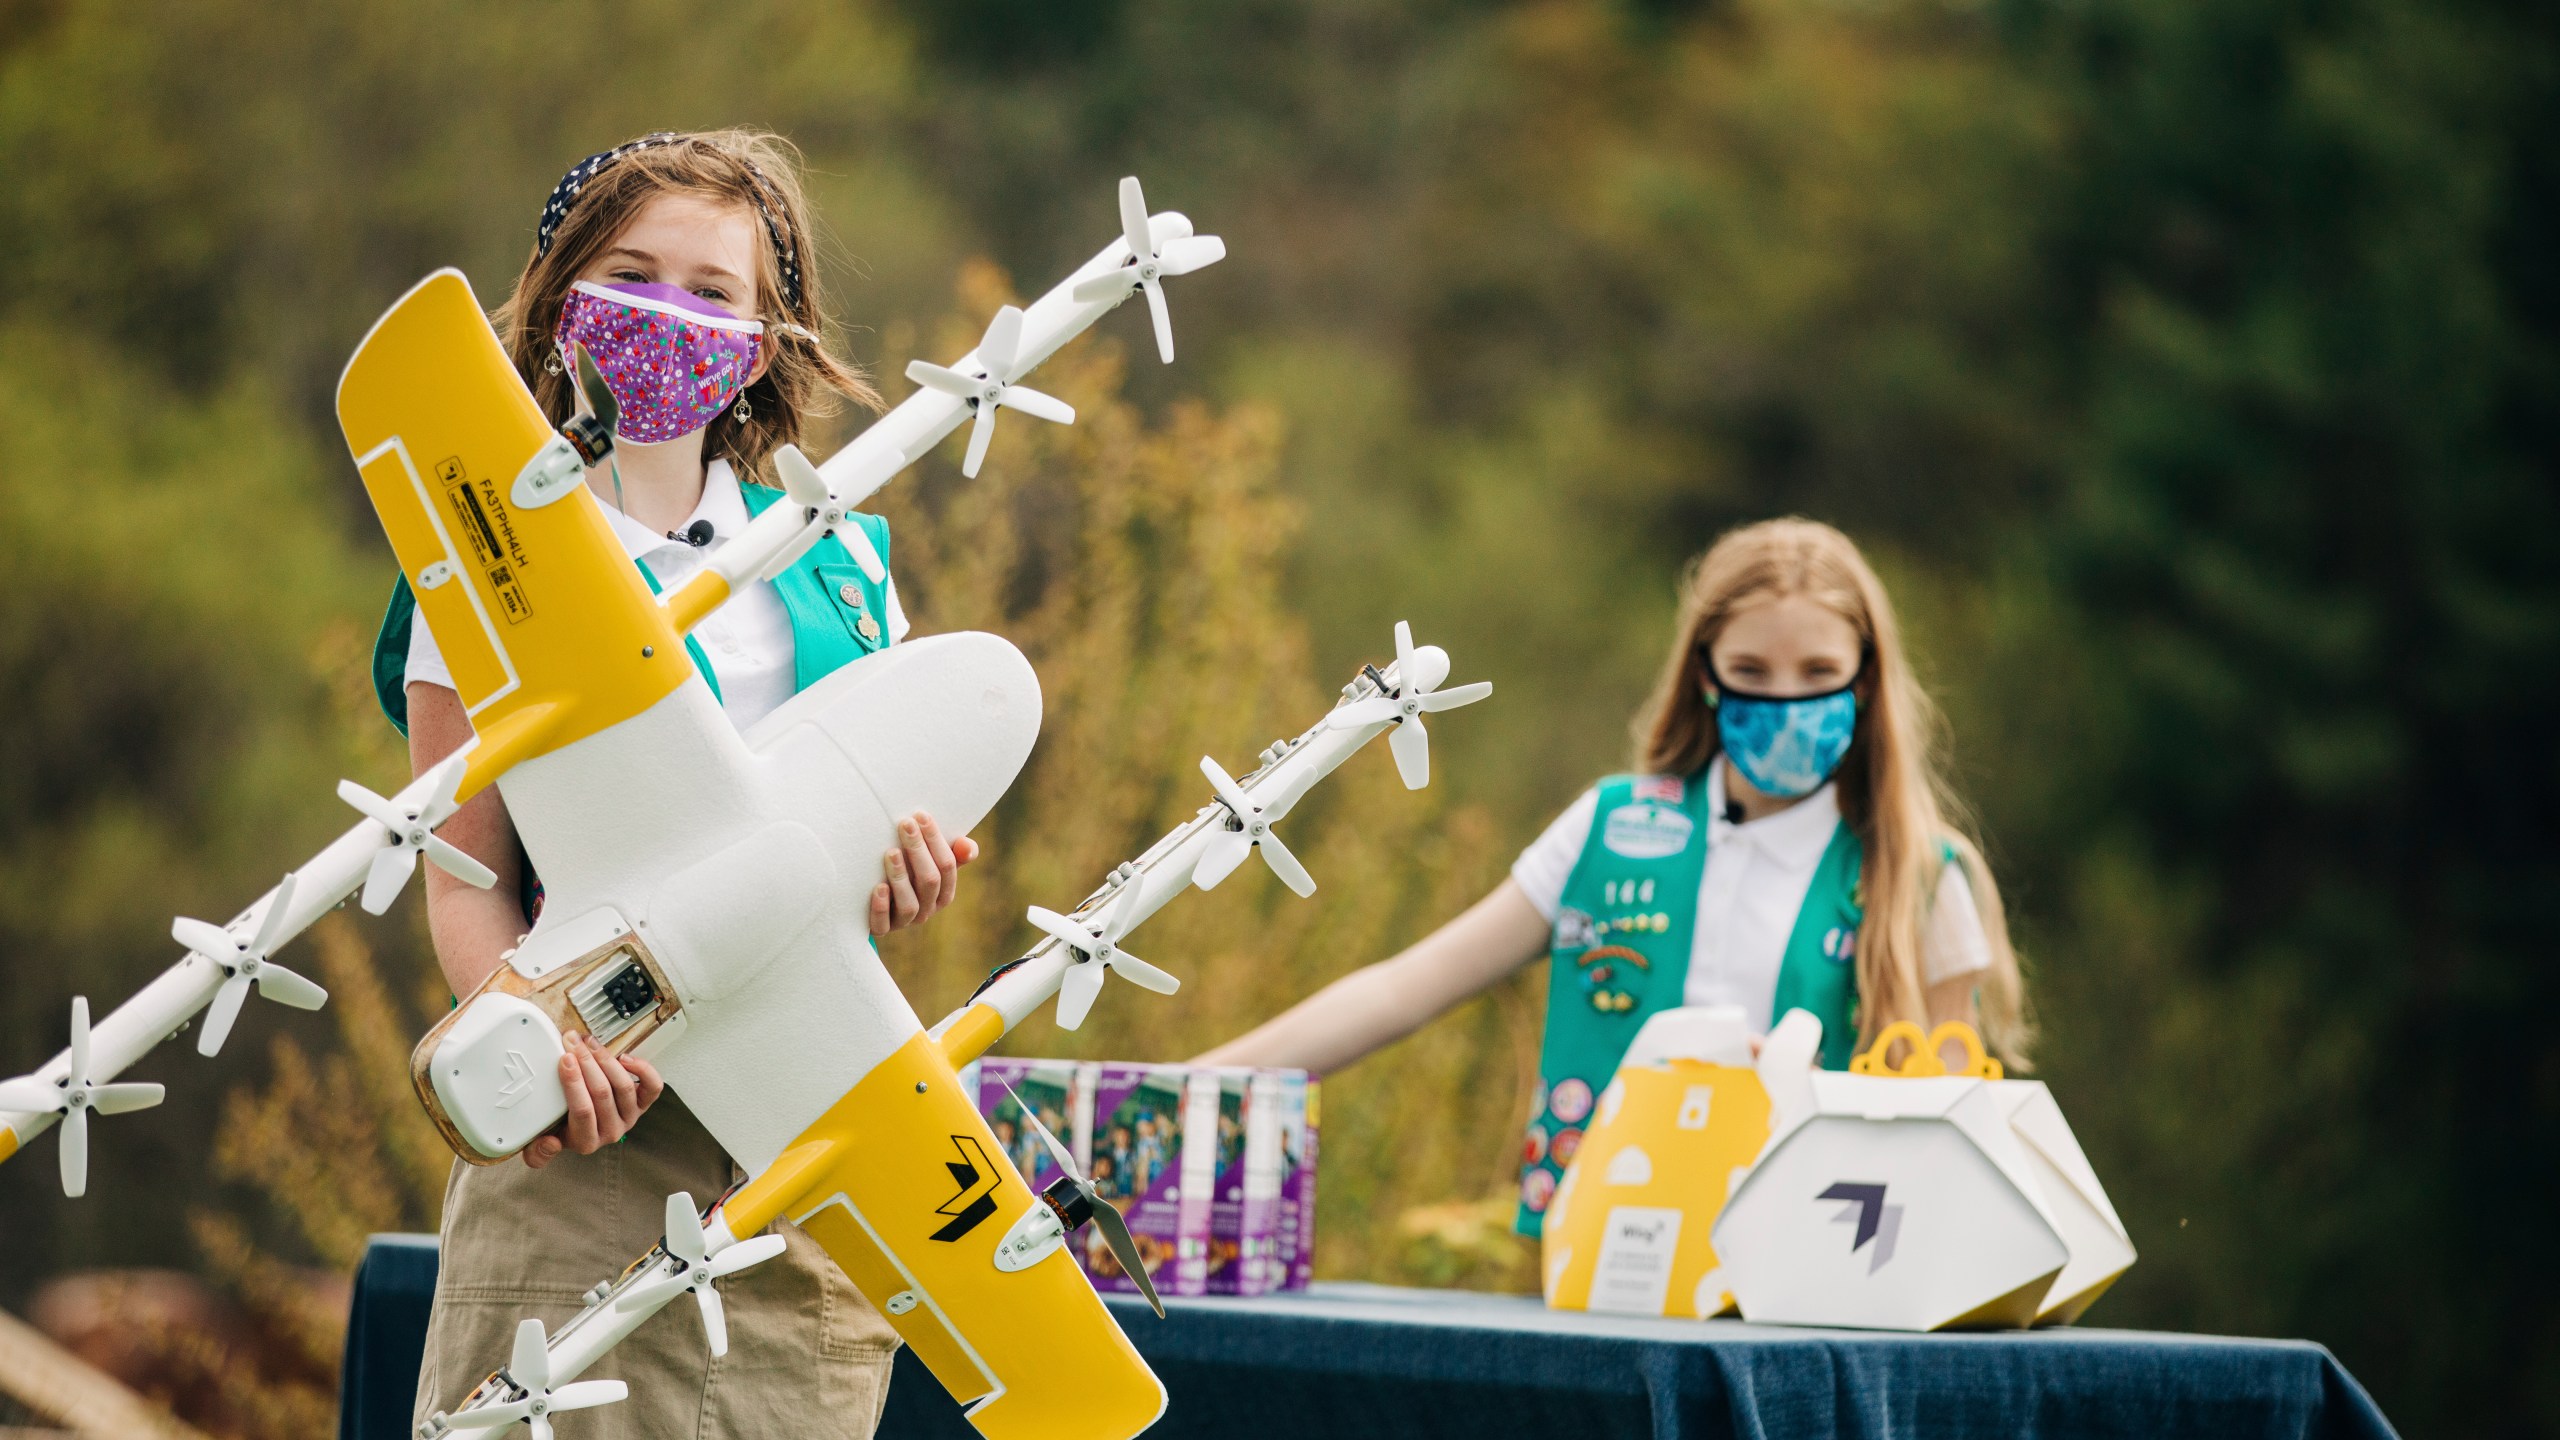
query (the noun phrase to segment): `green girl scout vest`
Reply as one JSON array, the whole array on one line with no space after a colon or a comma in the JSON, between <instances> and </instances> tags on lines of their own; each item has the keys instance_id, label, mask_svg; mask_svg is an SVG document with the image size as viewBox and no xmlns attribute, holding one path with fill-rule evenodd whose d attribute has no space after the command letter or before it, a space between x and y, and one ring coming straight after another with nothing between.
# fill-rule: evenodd
<instances>
[{"instance_id":1,"label":"green girl scout vest","mask_svg":"<svg viewBox=\"0 0 2560 1440\"><path fill-rule=\"evenodd\" d=\"M1645 1019L1682 1004L1709 831L1705 777L1619 776L1600 783L1591 832L1563 891L1550 940L1550 984L1537 1104L1525 1135L1517 1231L1539 1236L1543 1214L1578 1146L1598 1098ZM1854 945L1863 914L1857 895L1862 850L1852 829L1842 823L1819 860L1782 960L1772 1017L1803 1007L1823 1021L1822 1064L1844 1069L1856 1048Z\"/></svg>"},{"instance_id":2,"label":"green girl scout vest","mask_svg":"<svg viewBox=\"0 0 2560 1440\"><path fill-rule=\"evenodd\" d=\"M889 646L886 581L872 582L833 535L821 539L773 581L788 613L795 643L795 690L802 690L842 665ZM416 605L405 576L397 578L371 660L374 688L384 713L404 736L407 732L405 670ZM849 517L864 528L885 566L891 549L887 522L876 516L858 513ZM751 519L782 498L780 489L742 482L740 492ZM689 634L684 643L697 669L717 696L720 684L699 643ZM662 588L646 565L633 561L655 594Z\"/></svg>"}]
</instances>

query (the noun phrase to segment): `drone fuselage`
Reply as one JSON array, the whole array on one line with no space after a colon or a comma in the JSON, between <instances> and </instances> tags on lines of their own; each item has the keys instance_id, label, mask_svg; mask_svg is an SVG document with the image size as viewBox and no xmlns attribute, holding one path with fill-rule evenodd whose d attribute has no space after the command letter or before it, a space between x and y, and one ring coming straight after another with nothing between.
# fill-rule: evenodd
<instances>
[{"instance_id":1,"label":"drone fuselage","mask_svg":"<svg viewBox=\"0 0 2560 1440\"><path fill-rule=\"evenodd\" d=\"M510 963L526 981L587 950L585 937L621 930L636 938L674 988L675 1017L642 1048L708 1129L750 1173L758 1172L923 1027L869 942L867 902L902 818L922 809L963 833L985 815L1019 772L1037 732L1041 703L1035 674L1011 644L992 636L965 633L909 643L849 665L803 692L742 737L698 678L626 721L518 766L498 783L545 893L541 919ZM512 1096L513 1152L565 1110L556 1080L557 1035L543 1035L528 1060L534 1091Z\"/></svg>"}]
</instances>

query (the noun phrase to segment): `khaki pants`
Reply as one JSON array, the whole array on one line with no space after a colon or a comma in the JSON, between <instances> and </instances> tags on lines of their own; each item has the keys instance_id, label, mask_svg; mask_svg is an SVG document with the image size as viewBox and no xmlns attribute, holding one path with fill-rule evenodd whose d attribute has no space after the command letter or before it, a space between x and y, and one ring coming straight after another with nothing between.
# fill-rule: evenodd
<instances>
[{"instance_id":1,"label":"khaki pants","mask_svg":"<svg viewBox=\"0 0 2560 1440\"><path fill-rule=\"evenodd\" d=\"M445 1195L440 1269L413 1419L456 1406L509 1357L516 1325L531 1315L554 1329L581 1308L581 1293L620 1272L659 1240L666 1196L681 1188L706 1208L738 1173L724 1152L672 1092L666 1093L624 1141L589 1156L564 1154L539 1172L513 1160L490 1168L456 1163ZM898 1338L822 1250L796 1227L781 1223L786 1253L721 1282L730 1340L725 1358L710 1356L695 1298L681 1295L581 1377L625 1379L631 1391L625 1402L557 1417L558 1440L766 1440L779 1436L869 1440L880 1417Z\"/></svg>"}]
</instances>

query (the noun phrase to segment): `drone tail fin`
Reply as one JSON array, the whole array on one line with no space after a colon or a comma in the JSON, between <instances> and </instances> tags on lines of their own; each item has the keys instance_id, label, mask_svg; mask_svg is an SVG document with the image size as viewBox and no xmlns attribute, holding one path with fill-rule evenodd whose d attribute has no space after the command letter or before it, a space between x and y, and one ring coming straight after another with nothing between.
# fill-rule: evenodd
<instances>
[{"instance_id":1,"label":"drone tail fin","mask_svg":"<svg viewBox=\"0 0 2560 1440\"><path fill-rule=\"evenodd\" d=\"M937 1044L921 1032L853 1088L773 1164L721 1208L733 1234L751 1234L774 1218L788 1216L822 1245L990 1440L1038 1437L1119 1440L1148 1428L1164 1410L1165 1391L1095 1292L1067 1246L1018 1270L998 1269L995 1249L1040 1199L1022 1179Z\"/></svg>"},{"instance_id":2,"label":"drone tail fin","mask_svg":"<svg viewBox=\"0 0 2560 1440\"><path fill-rule=\"evenodd\" d=\"M574 452L542 415L459 272L444 269L428 277L387 310L353 355L341 379L336 408L350 451L417 605L416 622L429 626L478 733L514 721L518 739L508 763L558 748L649 708L693 673L681 641L582 481ZM495 775L493 764L475 762L466 793Z\"/></svg>"}]
</instances>

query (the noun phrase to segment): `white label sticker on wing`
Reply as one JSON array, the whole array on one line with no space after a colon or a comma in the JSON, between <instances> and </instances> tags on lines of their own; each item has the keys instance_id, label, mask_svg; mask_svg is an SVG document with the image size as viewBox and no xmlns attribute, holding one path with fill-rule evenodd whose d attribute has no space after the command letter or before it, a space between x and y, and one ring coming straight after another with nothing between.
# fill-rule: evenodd
<instances>
[{"instance_id":1,"label":"white label sticker on wing","mask_svg":"<svg viewBox=\"0 0 2560 1440\"><path fill-rule=\"evenodd\" d=\"M499 585L501 598L513 580L512 568L503 564L482 573L482 583L466 583L459 587L476 625L477 637L451 635L436 627L421 596L420 618L427 621L459 683L467 684L474 657L483 656L497 671L496 683L484 694L463 694L467 714L474 714L518 688L521 681L482 592L482 584ZM458 574L470 573L434 491L430 489L400 437L394 436L356 459L359 470L367 470L386 457L395 459L441 553L421 568L418 578L420 591L432 591L440 597L454 593L445 582ZM494 550L495 540L483 543Z\"/></svg>"}]
</instances>

